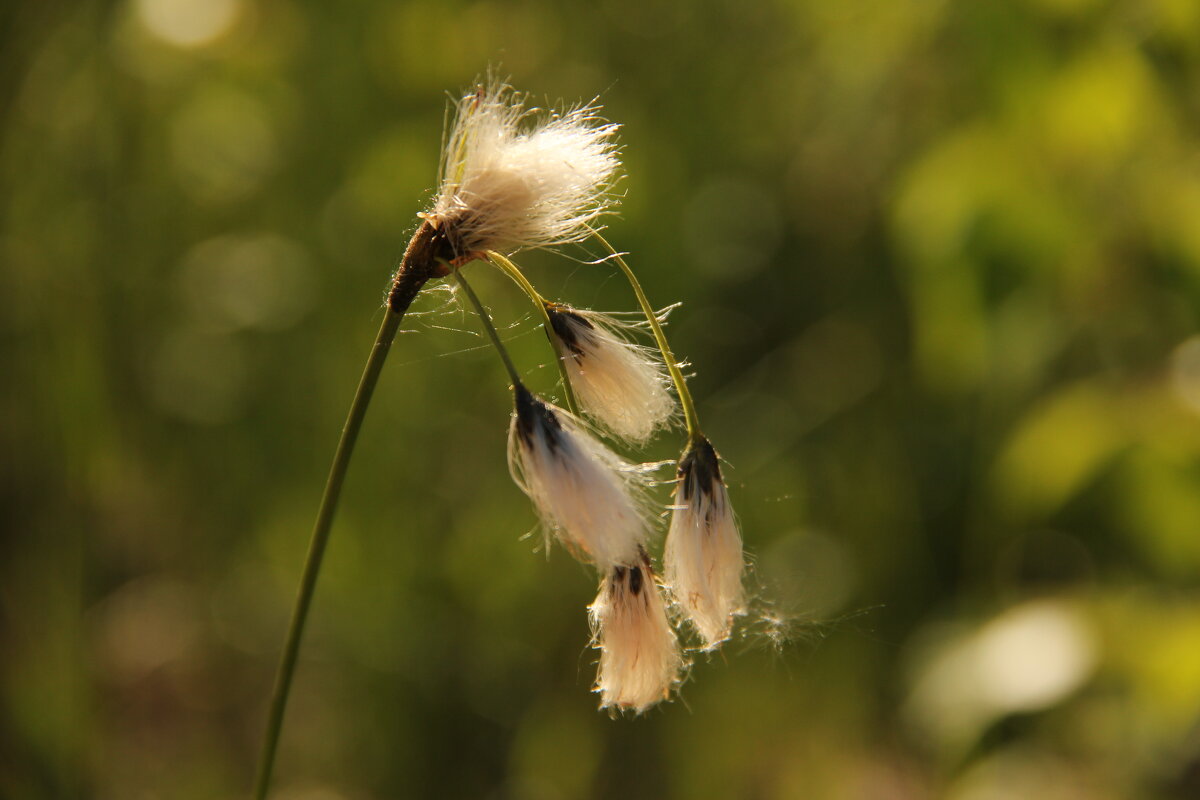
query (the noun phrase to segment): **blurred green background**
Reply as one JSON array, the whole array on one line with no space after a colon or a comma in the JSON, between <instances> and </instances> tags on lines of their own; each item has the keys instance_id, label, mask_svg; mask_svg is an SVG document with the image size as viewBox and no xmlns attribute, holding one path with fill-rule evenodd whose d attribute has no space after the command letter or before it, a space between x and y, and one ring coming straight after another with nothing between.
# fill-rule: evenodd
<instances>
[{"instance_id":1,"label":"blurred green background","mask_svg":"<svg viewBox=\"0 0 1200 800\"><path fill-rule=\"evenodd\" d=\"M783 0L657 4L640 0L321 3L301 0L136 0L6 3L0 27L0 355L0 797L205 798L247 796L277 657L329 458L379 318L386 281L433 190L446 103L492 64L538 98L600 101L623 128L626 202L609 227L658 305L683 301L670 320L675 349L691 362L702 420L724 458L759 589L761 615L715 658L698 657L680 699L633 721L597 713L586 614L596 579L558 549L542 554L531 508L506 473L507 382L472 318L440 290L427 293L392 352L352 467L315 603L277 766L277 797L298 800L401 798L1191 798L1200 793L1200 5L1192 0ZM603 310L633 308L626 286L581 250L521 257L544 294ZM521 296L480 264L470 270L535 388L554 392L548 349ZM673 458L682 436L666 435L643 458Z\"/></svg>"}]
</instances>

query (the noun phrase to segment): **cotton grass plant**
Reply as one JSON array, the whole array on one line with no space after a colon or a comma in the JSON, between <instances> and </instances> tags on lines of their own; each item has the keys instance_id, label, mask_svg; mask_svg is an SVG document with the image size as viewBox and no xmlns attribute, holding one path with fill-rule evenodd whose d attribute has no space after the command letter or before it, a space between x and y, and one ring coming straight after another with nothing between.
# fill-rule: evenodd
<instances>
[{"instance_id":1,"label":"cotton grass plant","mask_svg":"<svg viewBox=\"0 0 1200 800\"><path fill-rule=\"evenodd\" d=\"M503 83L492 81L460 99L445 147L436 197L412 237L394 275L383 320L352 401L322 497L276 679L256 784L256 798L266 798L299 648L340 493L359 430L390 346L411 303L430 280L450 277L475 310L509 377L514 400L508 458L514 481L529 496L549 536L598 572L599 594L587 610L599 662L595 687L602 708L639 714L671 696L688 666L675 626L694 636L696 650L713 650L730 636L734 619L744 611L742 541L713 446L701 431L694 402L656 314L624 257L601 234L596 226L618 201L612 187L619 176L617 126L603 119L595 102L557 112L538 109ZM511 257L525 248L554 248L587 241L597 243L628 280L645 321L638 325L543 298ZM464 267L476 261L489 263L509 276L533 302L557 359L566 409L535 395L525 387L486 310L463 275ZM602 432L627 446L642 446L677 419L678 407L686 428L664 553L665 575L655 570L649 549L658 515L649 495L653 465L633 464L602 441ZM645 329L653 337L653 349L637 341Z\"/></svg>"}]
</instances>

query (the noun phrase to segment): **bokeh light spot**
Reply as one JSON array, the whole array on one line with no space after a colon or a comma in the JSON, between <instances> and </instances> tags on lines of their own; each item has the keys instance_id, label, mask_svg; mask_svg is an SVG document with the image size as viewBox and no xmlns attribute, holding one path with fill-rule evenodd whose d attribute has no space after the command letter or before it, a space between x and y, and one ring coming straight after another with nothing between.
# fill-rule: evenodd
<instances>
[{"instance_id":1,"label":"bokeh light spot","mask_svg":"<svg viewBox=\"0 0 1200 800\"><path fill-rule=\"evenodd\" d=\"M1029 601L1008 610L977 627L962 627L941 637L917 673L907 710L913 723L943 745L954 747L966 745L992 722L1005 715L1041 710L1054 706L1080 687L1092 674L1098 656L1094 628L1078 607L1066 600L1045 600Z\"/></svg>"},{"instance_id":2,"label":"bokeh light spot","mask_svg":"<svg viewBox=\"0 0 1200 800\"><path fill-rule=\"evenodd\" d=\"M237 416L242 407L247 371L243 350L232 337L210 334L190 328L183 328L168 336L160 345L151 365L150 384L152 398L163 411L190 422L208 425L224 424Z\"/></svg>"},{"instance_id":3,"label":"bokeh light spot","mask_svg":"<svg viewBox=\"0 0 1200 800\"><path fill-rule=\"evenodd\" d=\"M291 239L273 234L214 237L199 244L185 257L180 270L180 288L197 318L220 330L255 328L267 330L283 330L299 322L313 301L314 283L311 260L304 248Z\"/></svg>"},{"instance_id":4,"label":"bokeh light spot","mask_svg":"<svg viewBox=\"0 0 1200 800\"><path fill-rule=\"evenodd\" d=\"M228 88L205 91L183 108L172 122L170 143L175 170L185 188L196 200L206 203L230 202L244 197L254 191L275 168L278 158L278 135L267 107L255 97Z\"/></svg>"},{"instance_id":5,"label":"bokeh light spot","mask_svg":"<svg viewBox=\"0 0 1200 800\"><path fill-rule=\"evenodd\" d=\"M156 37L172 45L187 48L201 47L214 41L229 31L237 19L240 11L240 0L137 0L138 14L143 25Z\"/></svg>"},{"instance_id":6,"label":"bokeh light spot","mask_svg":"<svg viewBox=\"0 0 1200 800\"><path fill-rule=\"evenodd\" d=\"M1180 344L1172 354L1170 374L1171 386L1178 399L1192 412L1200 414L1200 336L1192 336Z\"/></svg>"}]
</instances>

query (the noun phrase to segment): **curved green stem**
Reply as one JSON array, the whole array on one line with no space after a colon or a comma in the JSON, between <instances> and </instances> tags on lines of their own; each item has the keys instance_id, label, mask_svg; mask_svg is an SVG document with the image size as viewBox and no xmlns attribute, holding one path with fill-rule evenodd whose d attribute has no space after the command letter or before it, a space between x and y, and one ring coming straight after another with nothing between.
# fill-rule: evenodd
<instances>
[{"instance_id":1,"label":"curved green stem","mask_svg":"<svg viewBox=\"0 0 1200 800\"><path fill-rule=\"evenodd\" d=\"M373 393L392 343L408 308L427 282L440 274L439 256L448 250L445 238L427 220L414 233L393 277L383 320L357 386L333 459L322 496L275 681L255 784L254 798L264 800L269 790L276 753L302 638L341 491L357 438Z\"/></svg>"},{"instance_id":2,"label":"curved green stem","mask_svg":"<svg viewBox=\"0 0 1200 800\"><path fill-rule=\"evenodd\" d=\"M521 386L522 382L518 372L500 338L488 313L475 293L462 275L460 269L455 269L452 273L476 310L485 330L500 356L509 375L514 388Z\"/></svg>"},{"instance_id":3,"label":"curved green stem","mask_svg":"<svg viewBox=\"0 0 1200 800\"><path fill-rule=\"evenodd\" d=\"M555 342L556 336L547 308L550 304L536 290L516 264L503 255L495 251L488 251L486 255L489 261L499 268L515 282L526 294L537 308L541 316L544 329L553 351L563 387L565 404L572 414L579 416L579 410L563 357L559 355L559 348Z\"/></svg>"},{"instance_id":4,"label":"curved green stem","mask_svg":"<svg viewBox=\"0 0 1200 800\"><path fill-rule=\"evenodd\" d=\"M320 504L283 652L277 673L269 714L267 729L260 758L254 797L258 800L266 799L288 697L296 665L300 645L340 494L352 453L372 395L390 347L405 314L388 308L362 374L337 446Z\"/></svg>"},{"instance_id":5,"label":"curved green stem","mask_svg":"<svg viewBox=\"0 0 1200 800\"><path fill-rule=\"evenodd\" d=\"M657 345L676 389L683 411L689 439L694 442L702 438L694 402L685 380L668 342L657 315L648 300L636 276L618 251L594 228L589 228L592 234L610 253L628 280L651 329Z\"/></svg>"}]
</instances>

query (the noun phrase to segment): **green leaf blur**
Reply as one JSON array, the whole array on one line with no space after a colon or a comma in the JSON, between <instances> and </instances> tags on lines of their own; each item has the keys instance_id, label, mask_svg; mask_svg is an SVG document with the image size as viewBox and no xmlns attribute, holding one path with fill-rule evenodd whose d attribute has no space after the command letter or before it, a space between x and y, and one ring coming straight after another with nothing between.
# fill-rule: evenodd
<instances>
[{"instance_id":1,"label":"green leaf blur","mask_svg":"<svg viewBox=\"0 0 1200 800\"><path fill-rule=\"evenodd\" d=\"M0 15L0 364L0 796L17 800L248 797L276 660L330 456L380 315L388 278L434 189L446 101L491 67L546 102L599 99L622 130L625 201L608 229L659 307L681 300L667 331L689 370L704 429L721 452L752 560L757 613L717 657L698 657L680 699L633 720L597 713L586 612L595 576L543 540L506 467L507 379L471 315L444 290L426 292L394 345L350 470L287 714L274 786L280 800L702 798L1195 798L1200 792L1200 5L1191 0L768 0L756 3L222 0L11 2ZM634 310L633 295L593 248L522 256L543 295L605 310ZM470 273L533 388L553 394L557 372L527 300L484 264ZM645 458L675 458L683 435L667 434Z\"/></svg>"}]
</instances>

